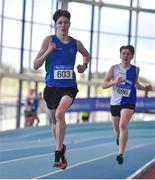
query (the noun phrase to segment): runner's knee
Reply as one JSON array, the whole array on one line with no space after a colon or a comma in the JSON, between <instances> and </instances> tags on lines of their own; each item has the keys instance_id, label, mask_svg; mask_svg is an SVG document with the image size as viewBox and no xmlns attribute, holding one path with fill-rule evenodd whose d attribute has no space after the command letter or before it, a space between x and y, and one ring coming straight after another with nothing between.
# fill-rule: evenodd
<instances>
[{"instance_id":1,"label":"runner's knee","mask_svg":"<svg viewBox=\"0 0 155 180\"><path fill-rule=\"evenodd\" d=\"M123 123L120 123L119 128L121 130L126 130L127 128L127 124Z\"/></svg>"},{"instance_id":2,"label":"runner's knee","mask_svg":"<svg viewBox=\"0 0 155 180\"><path fill-rule=\"evenodd\" d=\"M57 121L61 121L64 120L65 114L64 115L63 111L60 111L60 110L56 112L56 119Z\"/></svg>"}]
</instances>

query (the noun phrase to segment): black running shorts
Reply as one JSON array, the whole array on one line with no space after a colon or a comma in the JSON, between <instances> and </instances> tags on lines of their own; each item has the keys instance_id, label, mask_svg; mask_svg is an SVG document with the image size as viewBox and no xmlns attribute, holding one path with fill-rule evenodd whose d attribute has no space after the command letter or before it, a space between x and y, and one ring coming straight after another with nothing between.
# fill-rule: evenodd
<instances>
[{"instance_id":1,"label":"black running shorts","mask_svg":"<svg viewBox=\"0 0 155 180\"><path fill-rule=\"evenodd\" d=\"M131 109L135 110L135 104L128 104L126 105L111 105L111 112L112 116L119 116L120 118L120 114L121 110L126 108L127 109Z\"/></svg>"},{"instance_id":2,"label":"black running shorts","mask_svg":"<svg viewBox=\"0 0 155 180\"><path fill-rule=\"evenodd\" d=\"M50 87L46 86L44 89L43 95L44 97L44 99L46 102L48 109L56 109L58 106L60 101L63 96L67 95L73 98L73 102L78 92L77 86L69 87Z\"/></svg>"}]
</instances>

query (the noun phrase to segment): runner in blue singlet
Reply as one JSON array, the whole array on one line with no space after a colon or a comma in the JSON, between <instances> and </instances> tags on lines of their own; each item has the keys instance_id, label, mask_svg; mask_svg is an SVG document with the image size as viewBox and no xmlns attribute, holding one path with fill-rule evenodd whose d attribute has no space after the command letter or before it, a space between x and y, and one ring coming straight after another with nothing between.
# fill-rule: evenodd
<instances>
[{"instance_id":1,"label":"runner in blue singlet","mask_svg":"<svg viewBox=\"0 0 155 180\"><path fill-rule=\"evenodd\" d=\"M45 37L42 44L41 48L36 57L34 61L34 69L38 70L37 69L42 66L45 61L46 76L45 80L46 86L44 90L44 97L51 116L52 122L52 127L53 131L56 141L56 146L54 167L59 167L65 169L67 165L67 161L65 155L66 147L64 143L65 132L66 130L65 114L75 98L78 91L76 79L76 75L74 69L76 58L76 53L80 52L83 57L83 64L79 64L77 67L77 72L82 73L87 69L87 65L89 61L89 54L88 52L81 42L68 35L68 33L70 26L70 19L71 15L68 11L59 9L61 10L57 10L53 16L54 23L55 21L56 34Z\"/></svg>"},{"instance_id":2,"label":"runner in blue singlet","mask_svg":"<svg viewBox=\"0 0 155 180\"><path fill-rule=\"evenodd\" d=\"M87 69L87 65L89 61L89 54L88 52L81 42L68 35L68 33L70 26L70 19L71 15L68 11L60 9L54 13L53 17L54 23L55 21L56 34L45 37L42 44L41 48L36 57L34 61L34 69L38 69L45 63L46 75L45 80L46 86L44 90L44 98L48 107L52 121L52 128L56 141L55 159L54 163L54 167L59 167L65 169L67 165L67 161L65 156L66 148L64 141L65 133L66 129L65 114L75 98L78 91L76 79L76 75L74 69L76 58L76 53L80 52L83 57L83 63L77 66L77 72L82 73Z\"/></svg>"}]
</instances>

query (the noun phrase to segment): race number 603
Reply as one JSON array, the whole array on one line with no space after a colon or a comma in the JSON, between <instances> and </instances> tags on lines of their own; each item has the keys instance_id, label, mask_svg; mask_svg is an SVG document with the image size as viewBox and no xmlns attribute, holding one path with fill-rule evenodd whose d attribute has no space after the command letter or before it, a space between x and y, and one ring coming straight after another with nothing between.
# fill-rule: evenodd
<instances>
[{"instance_id":1,"label":"race number 603","mask_svg":"<svg viewBox=\"0 0 155 180\"><path fill-rule=\"evenodd\" d=\"M72 72L74 71L70 70L55 70L54 73L54 79L72 79Z\"/></svg>"}]
</instances>

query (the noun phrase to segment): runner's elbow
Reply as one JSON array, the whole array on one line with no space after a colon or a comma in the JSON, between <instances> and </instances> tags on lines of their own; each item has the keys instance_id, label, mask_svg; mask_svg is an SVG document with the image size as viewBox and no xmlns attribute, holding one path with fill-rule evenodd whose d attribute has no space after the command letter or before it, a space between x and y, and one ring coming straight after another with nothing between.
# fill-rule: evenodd
<instances>
[{"instance_id":1,"label":"runner's elbow","mask_svg":"<svg viewBox=\"0 0 155 180\"><path fill-rule=\"evenodd\" d=\"M35 70L38 70L39 66L35 63L34 62L33 67Z\"/></svg>"}]
</instances>

